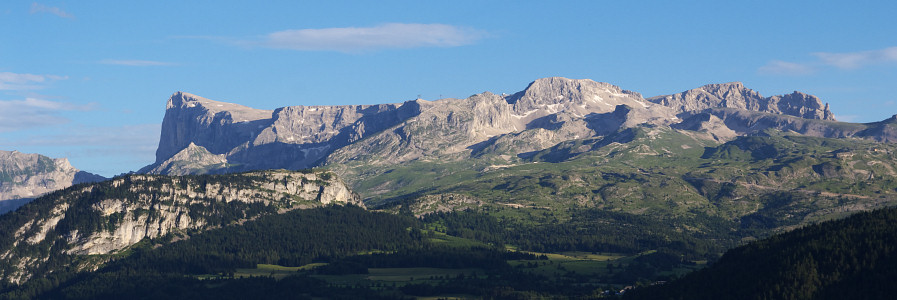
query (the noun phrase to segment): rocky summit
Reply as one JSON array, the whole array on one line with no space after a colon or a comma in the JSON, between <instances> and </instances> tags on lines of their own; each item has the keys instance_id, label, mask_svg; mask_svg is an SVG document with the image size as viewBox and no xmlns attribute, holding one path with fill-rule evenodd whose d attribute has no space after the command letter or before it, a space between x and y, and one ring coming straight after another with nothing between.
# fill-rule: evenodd
<instances>
[{"instance_id":1,"label":"rocky summit","mask_svg":"<svg viewBox=\"0 0 897 300\"><path fill-rule=\"evenodd\" d=\"M679 113L701 111L713 108L730 108L800 117L801 118L835 121L834 115L829 109L828 104L823 105L818 97L795 91L791 94L764 98L757 92L744 87L740 81L722 84L709 84L702 87L671 95L651 97L648 101L670 107Z\"/></svg>"},{"instance_id":2,"label":"rocky summit","mask_svg":"<svg viewBox=\"0 0 897 300\"><path fill-rule=\"evenodd\" d=\"M86 182L94 182L106 179L101 176L78 170L71 165L67 159L63 158L54 159L43 155L23 153L16 151L0 151L0 213L12 210L32 199L49 192L71 186L71 185Z\"/></svg>"},{"instance_id":3,"label":"rocky summit","mask_svg":"<svg viewBox=\"0 0 897 300\"><path fill-rule=\"evenodd\" d=\"M220 173L273 168L298 169L327 165L336 167L352 162L379 165L432 160L449 161L491 155L514 157L547 149L561 142L603 136L634 126L663 126L701 133L720 142L773 129L821 137L856 137L882 141L894 141L897 135L888 122L857 124L837 122L826 104L814 96L798 92L786 95L765 97L739 83L712 84L676 94L645 98L640 94L606 83L555 77L538 79L518 93L502 96L486 92L463 99L415 100L392 104L328 106L289 106L270 111L210 100L183 92L174 93L168 101L155 163L144 168L139 172L158 174L187 174Z\"/></svg>"}]
</instances>

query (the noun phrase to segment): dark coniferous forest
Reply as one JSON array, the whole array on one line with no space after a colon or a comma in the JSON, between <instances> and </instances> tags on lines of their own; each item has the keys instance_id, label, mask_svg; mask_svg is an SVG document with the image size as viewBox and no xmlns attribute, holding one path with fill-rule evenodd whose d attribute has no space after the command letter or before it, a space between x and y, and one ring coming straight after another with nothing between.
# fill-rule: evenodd
<instances>
[{"instance_id":1,"label":"dark coniferous forest","mask_svg":"<svg viewBox=\"0 0 897 300\"><path fill-rule=\"evenodd\" d=\"M695 272L668 284L640 289L626 295L625 299L892 299L897 293L897 285L892 284L897 275L897 209L891 208L870 212L858 213L848 218L809 226L729 250L713 266Z\"/></svg>"}]
</instances>

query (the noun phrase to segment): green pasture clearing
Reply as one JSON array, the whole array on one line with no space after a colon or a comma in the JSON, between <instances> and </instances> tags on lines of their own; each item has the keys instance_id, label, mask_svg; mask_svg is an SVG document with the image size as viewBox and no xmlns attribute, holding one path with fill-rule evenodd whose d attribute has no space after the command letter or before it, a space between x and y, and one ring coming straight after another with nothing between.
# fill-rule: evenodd
<instances>
[{"instance_id":1,"label":"green pasture clearing","mask_svg":"<svg viewBox=\"0 0 897 300\"><path fill-rule=\"evenodd\" d=\"M434 237L429 239L429 241L437 244L441 244L449 246L463 248L478 247L483 247L488 246L481 242L469 239L458 237L452 236L441 232L435 231L429 231L433 233Z\"/></svg>"},{"instance_id":2,"label":"green pasture clearing","mask_svg":"<svg viewBox=\"0 0 897 300\"><path fill-rule=\"evenodd\" d=\"M468 277L475 274L482 276L486 272L482 269L471 268L463 269L433 268L419 267L417 268L369 268L367 274L327 275L311 275L314 277L328 281L332 284L352 286L360 284L365 285L376 282L401 286L410 283L423 283L436 282L451 278L455 278L462 274Z\"/></svg>"},{"instance_id":3,"label":"green pasture clearing","mask_svg":"<svg viewBox=\"0 0 897 300\"><path fill-rule=\"evenodd\" d=\"M290 275L295 275L300 270L308 270L328 264L326 263L311 263L297 267L289 267L277 265L265 264L257 264L257 268L252 268L236 269L233 278L258 277L266 277L268 276L280 279Z\"/></svg>"},{"instance_id":4,"label":"green pasture clearing","mask_svg":"<svg viewBox=\"0 0 897 300\"><path fill-rule=\"evenodd\" d=\"M598 261L603 261L616 260L621 258L628 257L626 255L618 253L601 253L578 251L565 251L558 254L578 259L582 259Z\"/></svg>"}]
</instances>

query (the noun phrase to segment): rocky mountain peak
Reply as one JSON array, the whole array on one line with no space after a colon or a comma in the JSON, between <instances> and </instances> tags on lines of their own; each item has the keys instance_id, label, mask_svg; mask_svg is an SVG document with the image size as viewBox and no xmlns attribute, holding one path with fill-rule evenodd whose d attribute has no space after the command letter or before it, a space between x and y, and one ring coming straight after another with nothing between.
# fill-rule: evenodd
<instances>
[{"instance_id":1,"label":"rocky mountain peak","mask_svg":"<svg viewBox=\"0 0 897 300\"><path fill-rule=\"evenodd\" d=\"M392 104L324 106L288 106L271 111L257 110L239 105L214 101L182 92L175 93L169 101L156 163L142 170L150 173L179 174L233 172L273 168L300 169L328 165L338 168L354 162L363 165L389 165L418 160L459 160L493 154L514 157L521 153L542 150L564 141L607 135L622 129L642 125L670 126L685 121L696 114L711 113L676 128L709 133L715 140L727 140L737 134L749 134L761 128L786 128L800 132L823 134L823 124L812 130L791 127L813 120L834 120L834 116L817 97L801 93L766 97L738 82L710 84L676 94L644 99L641 94L625 90L612 84L585 79L552 77L534 80L523 90L507 97L485 92L464 99L416 100ZM747 119L771 121L742 124Z\"/></svg>"},{"instance_id":2,"label":"rocky mountain peak","mask_svg":"<svg viewBox=\"0 0 897 300\"><path fill-rule=\"evenodd\" d=\"M238 104L216 101L205 98L189 93L178 91L170 97L166 106L166 110L175 109L186 109L195 108L203 110L208 114L214 115L221 112L227 112L233 122L244 122L270 118L273 111L252 108Z\"/></svg>"},{"instance_id":3,"label":"rocky mountain peak","mask_svg":"<svg viewBox=\"0 0 897 300\"><path fill-rule=\"evenodd\" d=\"M563 111L577 115L585 115L589 113L605 113L614 111L617 105L627 105L633 107L647 107L651 104L646 102L639 93L624 90L617 86L608 83L598 82L588 79L571 79L559 77L551 77L535 80L526 89L507 98L507 102L514 105L514 111L518 114L526 114L538 110L547 110L553 113Z\"/></svg>"},{"instance_id":4,"label":"rocky mountain peak","mask_svg":"<svg viewBox=\"0 0 897 300\"><path fill-rule=\"evenodd\" d=\"M200 171L209 172L224 167L235 167L228 172L275 168L298 169L310 168L335 149L396 124L420 113L422 100L406 102L399 104L323 106L291 106L270 110L255 109L237 104L215 101L187 93L177 92L172 95L168 101L155 163L140 170L147 173L190 174ZM187 162L183 158L193 158L194 162Z\"/></svg>"},{"instance_id":5,"label":"rocky mountain peak","mask_svg":"<svg viewBox=\"0 0 897 300\"><path fill-rule=\"evenodd\" d=\"M710 84L694 89L677 94L648 98L647 100L654 103L674 108L679 112L692 111L698 111L711 108L726 107L731 108L748 109L763 96L752 90L745 88L741 82L731 82L720 84Z\"/></svg>"},{"instance_id":6,"label":"rocky mountain peak","mask_svg":"<svg viewBox=\"0 0 897 300\"><path fill-rule=\"evenodd\" d=\"M73 167L67 158L52 158L39 154L23 153L16 151L0 151L0 214L13 209L31 199L52 191L65 188L77 183L99 181L105 179L101 176L81 171Z\"/></svg>"},{"instance_id":7,"label":"rocky mountain peak","mask_svg":"<svg viewBox=\"0 0 897 300\"><path fill-rule=\"evenodd\" d=\"M223 153L235 147L254 135L258 131L257 127L271 118L273 111L267 110L255 109L236 104L215 101L184 92L177 92L172 95L167 102L160 141L156 154L156 163L160 163L187 147L191 142L204 147L215 153ZM222 136L223 131L230 133Z\"/></svg>"},{"instance_id":8,"label":"rocky mountain peak","mask_svg":"<svg viewBox=\"0 0 897 300\"><path fill-rule=\"evenodd\" d=\"M729 83L707 84L699 88L710 93L722 96L727 92L739 92L748 91L753 92L752 90L745 88L742 82L727 82Z\"/></svg>"},{"instance_id":9,"label":"rocky mountain peak","mask_svg":"<svg viewBox=\"0 0 897 300\"><path fill-rule=\"evenodd\" d=\"M224 169L228 167L226 155L222 154L213 154L203 147L191 142L188 146L177 153L170 158L158 164L151 165L140 170L139 173L178 175L206 174L212 172L213 170Z\"/></svg>"},{"instance_id":10,"label":"rocky mountain peak","mask_svg":"<svg viewBox=\"0 0 897 300\"><path fill-rule=\"evenodd\" d=\"M763 97L760 93L745 87L740 81L720 84L710 84L676 94L659 96L648 98L647 101L673 108L679 113L688 112L697 112L717 108L732 108L769 113L789 115L809 119L834 120L834 115L822 103L817 97L798 92L786 95L767 97Z\"/></svg>"},{"instance_id":11,"label":"rocky mountain peak","mask_svg":"<svg viewBox=\"0 0 897 300\"><path fill-rule=\"evenodd\" d=\"M818 97L800 92L794 91L793 93L781 96L774 96L769 98L769 106L778 109L778 113L797 116L808 119L835 120L834 115L830 110L827 103L823 105L822 101Z\"/></svg>"}]
</instances>

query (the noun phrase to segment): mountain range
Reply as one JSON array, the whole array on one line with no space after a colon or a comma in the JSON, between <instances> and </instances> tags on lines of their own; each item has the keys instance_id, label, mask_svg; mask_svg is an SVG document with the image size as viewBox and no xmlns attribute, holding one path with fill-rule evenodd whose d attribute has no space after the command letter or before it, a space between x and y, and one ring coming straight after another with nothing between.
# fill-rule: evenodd
<instances>
[{"instance_id":1,"label":"mountain range","mask_svg":"<svg viewBox=\"0 0 897 300\"><path fill-rule=\"evenodd\" d=\"M297 169L334 164L373 157L372 162L389 164L428 159L462 159L491 152L511 156L547 148L562 141L592 137L643 124L671 126L688 130L706 130L721 140L773 128L795 131L814 136L839 137L856 136L888 141L895 139L894 133L869 130L870 125L843 128L835 125L833 113L816 97L797 92L783 96L763 97L739 83L713 84L676 94L645 99L641 95L607 83L559 78L544 78L531 83L526 89L513 95L501 96L487 92L462 99L416 100L395 104L331 106L291 106L269 111L215 101L182 92L175 93L168 102L155 162L140 172L160 174L183 174L275 168Z\"/></svg>"},{"instance_id":2,"label":"mountain range","mask_svg":"<svg viewBox=\"0 0 897 300\"><path fill-rule=\"evenodd\" d=\"M798 92L780 96L765 97L739 83L713 84L675 94L648 98L607 83L554 77L536 80L521 92L502 96L486 92L463 99L415 100L394 104L330 106L289 106L270 111L210 100L183 92L174 93L168 101L155 162L138 172L153 174L190 174L221 173L273 168L300 169L314 167L327 167L334 170L356 188L367 178L383 175L392 166L431 161L440 162L479 160L497 166L519 164L530 156L565 142L609 136L628 128L661 126L715 145L735 138L760 134L770 129L814 137L837 138L856 138L881 142L894 142L897 138L897 118L866 124L837 122L828 107L817 97ZM375 200L378 190L359 190L367 200ZM379 187L384 190L398 187L392 183Z\"/></svg>"},{"instance_id":3,"label":"mountain range","mask_svg":"<svg viewBox=\"0 0 897 300\"><path fill-rule=\"evenodd\" d=\"M150 243L168 258L189 265L197 260L219 273L252 263L247 257L232 263L232 256L208 240L228 240L226 232L241 232L243 224L267 224L248 236L284 234L285 218L303 218L292 210L346 204L394 214L398 231L390 229L391 238L411 244L389 248L413 257L434 250L432 243L446 243L451 253L489 249L492 265L516 264L517 258L498 258L509 249L551 254L549 261L572 252L613 252L613 262L586 259L578 262L611 270L579 269L595 276L547 273L527 256L521 260L533 271L500 271L498 277L536 284L548 276L571 290L567 296L583 297L594 284L657 278L663 268L689 268L699 262L716 259L725 249L803 226L897 204L897 116L874 123L841 123L819 98L801 92L765 97L739 83L710 84L675 94L647 98L608 83L555 77L539 79L511 95L485 92L464 99L414 100L387 105L291 106L266 111L177 91L168 100L155 162L137 171L101 182L102 178L79 173L67 161L3 151L4 185L35 195L50 192L17 210L0 216L0 272L7 291L23 283L41 286L29 279L59 273L59 281L72 280L77 272L99 269L119 275L117 267L105 267ZM291 246L250 255L259 263L323 261L355 271L390 264L368 257L384 250L355 244L347 248L284 261ZM352 210L323 213L348 226L334 231L357 231L368 237L380 234L376 224L350 225L340 218L382 218ZM202 259L171 249L178 247L213 247ZM185 278L183 269L172 278ZM188 276L206 276L194 270ZM413 267L433 267L428 262Z\"/></svg>"}]
</instances>

